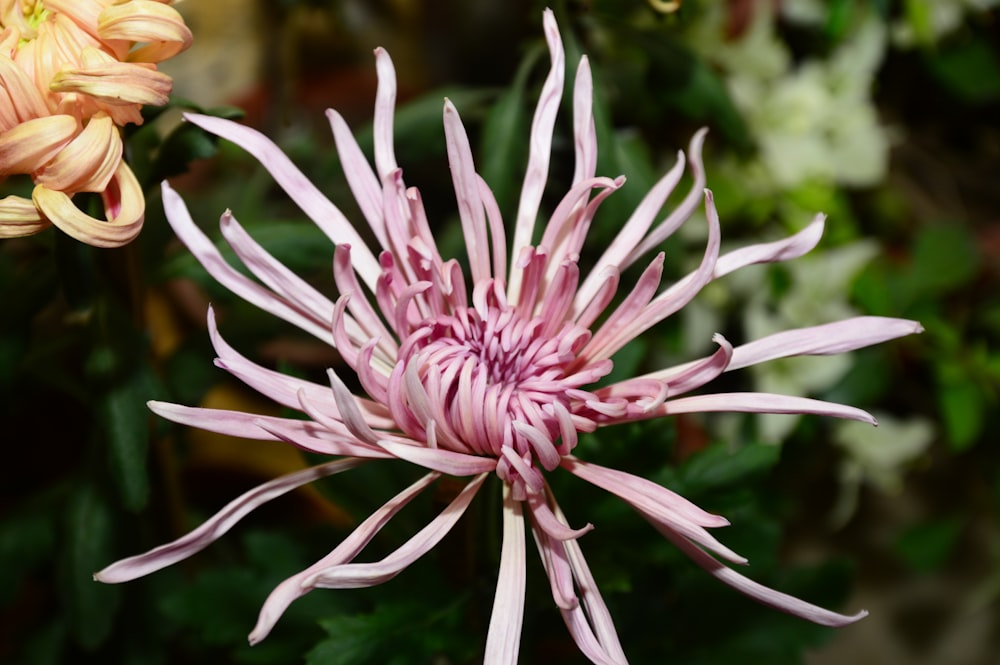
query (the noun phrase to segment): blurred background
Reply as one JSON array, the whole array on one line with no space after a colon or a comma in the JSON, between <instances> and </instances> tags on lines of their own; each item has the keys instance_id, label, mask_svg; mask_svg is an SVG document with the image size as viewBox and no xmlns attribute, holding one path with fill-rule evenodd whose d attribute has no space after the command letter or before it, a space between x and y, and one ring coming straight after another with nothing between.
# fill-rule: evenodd
<instances>
[{"instance_id":1,"label":"blurred background","mask_svg":"<svg viewBox=\"0 0 1000 665\"><path fill-rule=\"evenodd\" d=\"M1000 3L990 0L589 0L553 2L572 70L585 52L594 70L601 175L627 174L628 184L602 205L588 248L598 252L699 126L710 127L704 159L729 248L784 236L827 213L827 235L813 254L785 264L750 268L710 285L689 307L615 356L617 376L698 358L718 330L736 344L779 330L870 314L918 319L926 332L843 357L787 359L725 377L727 387L812 396L857 405L878 415L879 428L808 418L712 414L605 430L581 441L579 456L647 476L732 521L718 538L750 559L753 578L828 607L872 612L863 622L834 632L756 605L709 578L620 502L556 474L552 481L572 523L591 520L597 528L581 542L633 663L989 665L1000 662L1000 416ZM174 102L126 131L128 159L148 191L147 219L141 237L126 248L99 251L51 230L0 244L0 382L5 460L0 466L0 663L466 664L480 662L499 558L499 509L484 496L439 548L395 579L375 589L313 593L294 604L267 641L251 649L245 642L262 601L275 584L320 557L415 474L391 463L356 470L269 504L199 556L140 581L114 587L95 584L90 575L112 561L175 538L253 485L310 462L296 450L182 429L148 414L147 399L280 414L213 364L204 315L211 301L226 339L244 354L288 373L315 378L340 362L335 352L235 298L212 280L177 242L162 215L156 183L168 176L212 238L227 207L276 256L329 293L332 247L249 156L179 121L184 108L238 118L270 135L348 216L358 220L322 111L336 107L370 151L376 45L390 51L398 74L397 156L409 184L420 188L445 257L462 248L441 123L442 99L451 98L469 130L478 166L508 218L513 217L527 153L527 130L548 62L541 31L542 2L384 0L218 0L177 4L196 38L190 50L161 66L174 78ZM584 663L561 623L540 566L530 551L522 663ZM664 245L670 274L680 277L701 259L704 224L694 219ZM550 209L572 176L572 130L567 96L558 124L550 177ZM442 496L409 507L372 545L386 552L426 522ZM25 185L9 180L0 195Z\"/></svg>"}]
</instances>

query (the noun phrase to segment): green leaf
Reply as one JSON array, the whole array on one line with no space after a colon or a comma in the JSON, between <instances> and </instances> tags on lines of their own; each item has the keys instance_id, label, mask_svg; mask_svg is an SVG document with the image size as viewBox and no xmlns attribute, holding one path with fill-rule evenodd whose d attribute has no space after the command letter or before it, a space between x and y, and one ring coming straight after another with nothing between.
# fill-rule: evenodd
<instances>
[{"instance_id":1,"label":"green leaf","mask_svg":"<svg viewBox=\"0 0 1000 665\"><path fill-rule=\"evenodd\" d=\"M425 602L408 600L381 604L371 613L350 615L346 614L321 620L320 624L329 636L307 654L306 665L349 665L432 662L443 652L456 649L467 650L459 636L464 637L460 631L462 616L461 611L466 599L460 595L454 602L436 612L430 612Z\"/></svg>"},{"instance_id":2,"label":"green leaf","mask_svg":"<svg viewBox=\"0 0 1000 665\"><path fill-rule=\"evenodd\" d=\"M149 492L147 462L150 428L150 415L145 402L153 396L152 382L149 377L147 367L139 366L98 398L98 419L107 438L110 464L113 478L117 481L123 504L130 511L137 512L145 507Z\"/></svg>"},{"instance_id":3,"label":"green leaf","mask_svg":"<svg viewBox=\"0 0 1000 665\"><path fill-rule=\"evenodd\" d=\"M68 512L68 588L73 620L72 632L78 644L85 650L93 650L103 644L110 634L120 598L120 586L101 584L93 580L93 574L112 560L111 541L114 529L112 510L106 500L93 485L84 485L77 490Z\"/></svg>"},{"instance_id":4,"label":"green leaf","mask_svg":"<svg viewBox=\"0 0 1000 665\"><path fill-rule=\"evenodd\" d=\"M968 104L987 104L1000 99L1000 59L987 39L976 39L962 42L951 48L927 53L927 62L930 72L948 88L956 97Z\"/></svg>"},{"instance_id":5,"label":"green leaf","mask_svg":"<svg viewBox=\"0 0 1000 665\"><path fill-rule=\"evenodd\" d=\"M953 550L963 527L963 521L955 517L918 524L904 531L896 540L895 547L897 554L914 570L920 572L931 572L942 567Z\"/></svg>"},{"instance_id":6,"label":"green leaf","mask_svg":"<svg viewBox=\"0 0 1000 665\"><path fill-rule=\"evenodd\" d=\"M923 229L917 237L913 249L910 273L918 288L924 291L939 293L964 285L977 274L981 261L981 255L975 239L969 230L957 225L939 225Z\"/></svg>"},{"instance_id":7,"label":"green leaf","mask_svg":"<svg viewBox=\"0 0 1000 665\"><path fill-rule=\"evenodd\" d=\"M982 393L978 385L968 377L956 377L954 381L945 379L939 390L939 401L948 442L954 450L961 451L971 447L982 430L985 406Z\"/></svg>"},{"instance_id":8,"label":"green leaf","mask_svg":"<svg viewBox=\"0 0 1000 665\"><path fill-rule=\"evenodd\" d=\"M0 526L0 606L4 606L11 601L19 590L21 583L31 571L50 558L55 548L55 511L49 507L45 511L36 509L14 511Z\"/></svg>"},{"instance_id":9,"label":"green leaf","mask_svg":"<svg viewBox=\"0 0 1000 665\"><path fill-rule=\"evenodd\" d=\"M716 443L692 456L679 470L679 476L685 492L695 493L713 490L736 484L750 477L764 472L770 469L778 462L780 455L780 447L766 444L748 444L731 451L725 443Z\"/></svg>"},{"instance_id":10,"label":"green leaf","mask_svg":"<svg viewBox=\"0 0 1000 665\"><path fill-rule=\"evenodd\" d=\"M149 183L154 183L187 171L190 163L194 161L214 157L218 150L218 138L199 127L193 124L185 122L179 125L165 138L160 146L159 152L150 169Z\"/></svg>"}]
</instances>

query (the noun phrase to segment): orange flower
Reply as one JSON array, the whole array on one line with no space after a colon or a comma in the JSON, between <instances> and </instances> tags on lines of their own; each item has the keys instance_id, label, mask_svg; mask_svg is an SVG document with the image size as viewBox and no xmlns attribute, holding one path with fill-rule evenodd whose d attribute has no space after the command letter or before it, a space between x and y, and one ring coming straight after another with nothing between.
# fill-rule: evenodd
<instances>
[{"instance_id":1,"label":"orange flower","mask_svg":"<svg viewBox=\"0 0 1000 665\"><path fill-rule=\"evenodd\" d=\"M0 200L0 238L33 234L53 224L80 241L100 247L120 246L132 240L142 227L145 205L142 189L123 157L123 144L118 128L128 123L142 124L141 106L166 104L172 85L170 77L157 70L156 64L189 47L193 36L169 0L0 0L0 179L15 174L29 174L35 185L31 200L12 195ZM78 192L101 193L106 219L97 219L80 210L71 198Z\"/></svg>"}]
</instances>

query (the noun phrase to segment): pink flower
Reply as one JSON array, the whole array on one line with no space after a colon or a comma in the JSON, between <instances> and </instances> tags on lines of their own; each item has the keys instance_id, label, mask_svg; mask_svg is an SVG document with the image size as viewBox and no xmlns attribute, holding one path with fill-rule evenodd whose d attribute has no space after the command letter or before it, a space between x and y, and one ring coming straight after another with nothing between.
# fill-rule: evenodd
<instances>
[{"instance_id":1,"label":"pink flower","mask_svg":"<svg viewBox=\"0 0 1000 665\"><path fill-rule=\"evenodd\" d=\"M209 328L220 366L266 396L309 417L302 420L152 402L154 412L175 422L251 439L280 440L336 460L272 480L238 498L188 536L112 565L95 575L104 583L131 580L177 562L206 547L259 505L306 483L379 459L399 458L429 469L427 474L376 511L324 558L281 583L265 602L249 642L263 640L289 604L312 589L364 587L388 581L437 544L462 515L490 472L503 480L503 539L498 583L486 645L485 663L516 663L525 590L525 522L531 527L556 602L577 645L594 663L626 663L612 620L578 544L592 526L570 527L545 478L560 469L617 495L713 576L758 601L827 626L845 625L866 614L840 615L755 583L726 565L747 563L707 531L729 523L653 482L573 457L579 433L625 422L684 413L724 411L821 414L875 423L870 414L855 408L800 397L757 393L685 395L726 372L783 356L840 353L921 331L916 322L867 316L779 334L736 347L717 335L718 350L707 358L599 387L594 384L611 371L613 354L639 334L681 309L709 282L748 264L795 259L816 246L823 228L822 215L793 237L720 254L720 228L710 191L704 190L709 240L699 268L676 283L661 289L664 255L656 252L633 287L612 307L622 270L649 254L690 216L702 199L704 179L700 153L704 132L696 134L688 151L695 184L680 205L657 225L653 222L684 171L685 155L650 191L594 266L583 270L578 257L597 207L625 181L596 176L596 140L591 109L592 86L587 58L581 59L574 86L575 172L572 186L549 217L537 245L531 245L548 170L553 126L564 83L564 53L553 13L546 11L543 25L553 61L532 124L529 160L509 254L506 233L493 193L475 171L468 139L455 107L445 100L443 125L471 274L469 282L456 260L440 257L417 190L405 187L392 147L395 74L388 54L375 50L379 81L375 110L375 169L368 163L340 115L327 112L346 177L379 249L376 255L342 213L313 186L272 143L252 129L217 118L190 115L187 120L243 147L260 161L299 206L336 244L332 268L340 296L334 303L276 261L226 211L221 218L221 232L257 281L231 268L192 221L180 197L164 184L163 193L169 223L212 275L238 295L338 348L366 395L355 395L331 369L328 387L290 377L253 363L224 342L209 311ZM444 475L472 478L449 506L411 539L379 562L357 563L358 554L399 509Z\"/></svg>"}]
</instances>

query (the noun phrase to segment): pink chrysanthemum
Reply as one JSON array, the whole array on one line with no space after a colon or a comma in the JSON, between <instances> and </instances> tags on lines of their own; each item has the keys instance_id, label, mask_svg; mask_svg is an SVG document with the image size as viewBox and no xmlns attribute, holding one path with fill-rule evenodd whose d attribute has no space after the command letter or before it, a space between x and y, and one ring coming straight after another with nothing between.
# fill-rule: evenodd
<instances>
[{"instance_id":1,"label":"pink chrysanthemum","mask_svg":"<svg viewBox=\"0 0 1000 665\"><path fill-rule=\"evenodd\" d=\"M613 354L639 334L684 307L708 282L749 264L794 259L816 246L824 226L822 217L786 240L745 247L720 256L720 229L710 191L703 190L709 230L706 252L697 270L662 290L663 253L656 254L628 293L612 308L621 272L654 249L690 216L702 199L701 131L688 149L695 184L680 205L658 224L653 222L684 171L685 155L650 191L589 273L582 271L577 259L598 205L625 181L596 176L596 140L591 109L592 84L587 58L580 60L574 87L575 174L572 185L548 219L537 246L531 244L547 174L554 121L564 85L564 53L553 13L546 11L544 27L552 62L531 127L530 152L509 256L505 228L491 190L475 171L468 139L454 105L444 101L444 130L471 274L469 283L457 260L440 257L417 190L405 187L392 147L395 74L388 54L375 50L379 82L375 110L375 170L369 165L343 119L332 110L328 114L345 175L379 248L376 255L342 213L314 187L270 141L253 130L221 119L191 115L187 120L250 151L335 244L333 271L340 298L330 301L274 259L226 212L221 219L222 234L258 282L233 269L192 221L180 197L164 184L164 208L175 231L212 275L238 295L336 347L367 395L354 395L331 369L329 387L297 379L254 364L223 341L209 311L209 328L220 366L268 397L309 417L303 420L153 402L150 408L172 421L230 435L283 442L338 459L272 480L240 497L188 535L146 553L113 564L95 576L102 582L121 582L149 574L202 550L259 505L306 483L356 467L368 460L398 458L429 469L429 473L376 511L326 557L281 583L265 602L249 641L263 640L289 604L312 589L364 587L386 582L436 545L461 516L490 472L503 480L503 537L498 584L485 650L486 663L516 663L525 590L525 520L533 533L557 604L578 647L595 664L627 661L577 539L593 527L570 528L544 477L560 468L621 498L710 574L758 601L824 625L841 626L865 616L837 614L760 585L720 562L746 563L706 530L729 523L653 482L573 457L579 434L609 425L682 413L723 411L820 414L875 423L860 409L800 397L758 393L685 395L725 372L780 357L839 353L921 331L913 321L868 316L776 334L735 348L717 335L718 350L707 358L599 387L594 385L611 371ZM375 563L354 562L363 548L402 507L443 475L472 478L444 511L397 550Z\"/></svg>"}]
</instances>

